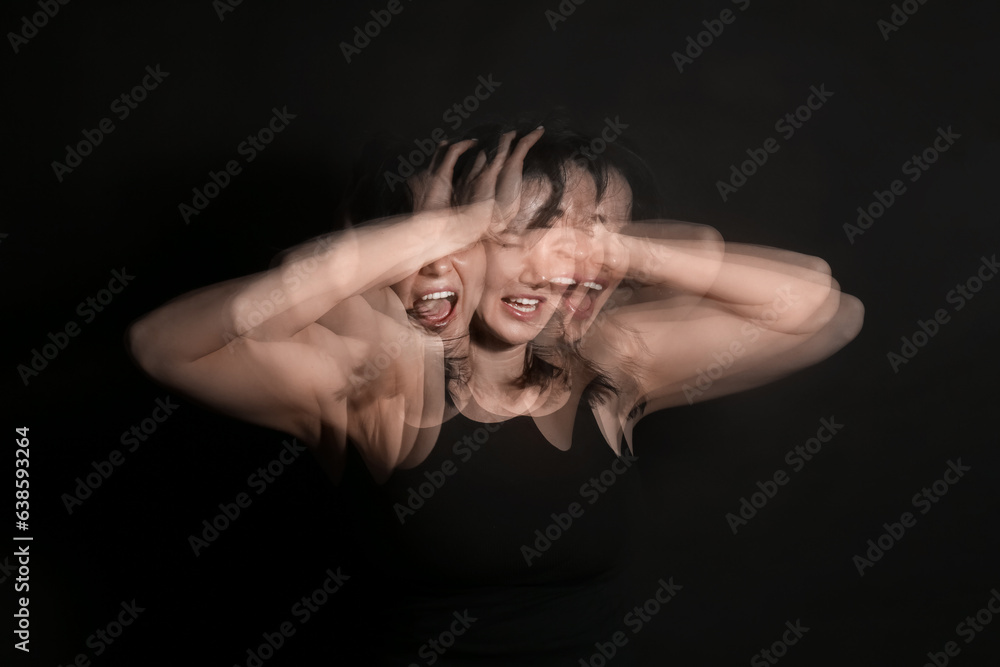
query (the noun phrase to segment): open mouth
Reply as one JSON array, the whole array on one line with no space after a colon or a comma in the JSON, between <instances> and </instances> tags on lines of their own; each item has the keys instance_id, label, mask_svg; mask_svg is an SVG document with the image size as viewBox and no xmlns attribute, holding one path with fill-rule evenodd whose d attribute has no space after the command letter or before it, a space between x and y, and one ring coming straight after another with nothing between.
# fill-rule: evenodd
<instances>
[{"instance_id":1,"label":"open mouth","mask_svg":"<svg viewBox=\"0 0 1000 667\"><path fill-rule=\"evenodd\" d=\"M414 303L413 307L409 312L410 316L421 322L425 326L431 328L438 328L443 327L451 321L455 313L455 306L459 300L456 293L452 291L439 291L424 295Z\"/></svg>"},{"instance_id":2,"label":"open mouth","mask_svg":"<svg viewBox=\"0 0 1000 667\"><path fill-rule=\"evenodd\" d=\"M595 303L607 286L594 280L581 280L568 289L563 296L563 305L571 312L573 319L580 320L587 319L592 315Z\"/></svg>"},{"instance_id":3,"label":"open mouth","mask_svg":"<svg viewBox=\"0 0 1000 667\"><path fill-rule=\"evenodd\" d=\"M508 313L520 320L531 320L539 311L541 305L545 303L545 298L526 296L510 296L506 297L502 297L501 301L504 305Z\"/></svg>"},{"instance_id":4,"label":"open mouth","mask_svg":"<svg viewBox=\"0 0 1000 667\"><path fill-rule=\"evenodd\" d=\"M517 298L503 298L503 301L509 306L519 312L526 313L530 313L535 312L540 301L539 299L523 298L519 297Z\"/></svg>"}]
</instances>

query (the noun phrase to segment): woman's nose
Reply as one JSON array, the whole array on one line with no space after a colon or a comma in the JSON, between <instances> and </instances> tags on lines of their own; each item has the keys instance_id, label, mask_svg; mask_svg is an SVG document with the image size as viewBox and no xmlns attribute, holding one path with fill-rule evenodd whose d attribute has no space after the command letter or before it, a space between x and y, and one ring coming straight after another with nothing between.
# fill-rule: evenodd
<instances>
[{"instance_id":1,"label":"woman's nose","mask_svg":"<svg viewBox=\"0 0 1000 667\"><path fill-rule=\"evenodd\" d=\"M445 275L454 270L453 261L453 257L450 255L438 259L422 267L419 274L429 277L436 277Z\"/></svg>"},{"instance_id":2,"label":"woman's nose","mask_svg":"<svg viewBox=\"0 0 1000 667\"><path fill-rule=\"evenodd\" d=\"M586 278L593 278L601 272L604 262L608 259L604 249L594 236L586 234L581 234L577 242L575 261L578 274L582 275Z\"/></svg>"},{"instance_id":3,"label":"woman's nose","mask_svg":"<svg viewBox=\"0 0 1000 667\"><path fill-rule=\"evenodd\" d=\"M534 246L526 259L521 279L524 284L539 287L556 280L557 285L565 287L566 279L571 279L576 272L576 264L581 258L581 248L573 230L554 229L548 231L545 236Z\"/></svg>"}]
</instances>

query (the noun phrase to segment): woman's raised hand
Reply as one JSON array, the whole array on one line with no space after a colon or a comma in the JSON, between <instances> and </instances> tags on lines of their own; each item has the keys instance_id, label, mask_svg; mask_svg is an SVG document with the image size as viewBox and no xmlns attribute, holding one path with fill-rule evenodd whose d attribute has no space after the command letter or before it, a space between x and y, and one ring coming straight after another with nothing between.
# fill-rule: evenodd
<instances>
[{"instance_id":1,"label":"woman's raised hand","mask_svg":"<svg viewBox=\"0 0 1000 667\"><path fill-rule=\"evenodd\" d=\"M523 137L512 147L516 133L512 131L504 134L501 138L495 156L490 160L484 151L480 151L468 173L458 183L455 193L455 202L460 205L475 204L482 202L493 202L494 208L492 219L487 234L494 236L504 231L517 215L520 207L523 161L528 151L544 133L544 127L539 127Z\"/></svg>"},{"instance_id":2,"label":"woman's raised hand","mask_svg":"<svg viewBox=\"0 0 1000 667\"><path fill-rule=\"evenodd\" d=\"M467 150L476 144L476 140L471 139L448 145L444 143L440 144L433 155L429 168L411 176L406 182L413 195L413 212L418 212L443 209L453 205L453 177L455 164L460 156Z\"/></svg>"}]
</instances>

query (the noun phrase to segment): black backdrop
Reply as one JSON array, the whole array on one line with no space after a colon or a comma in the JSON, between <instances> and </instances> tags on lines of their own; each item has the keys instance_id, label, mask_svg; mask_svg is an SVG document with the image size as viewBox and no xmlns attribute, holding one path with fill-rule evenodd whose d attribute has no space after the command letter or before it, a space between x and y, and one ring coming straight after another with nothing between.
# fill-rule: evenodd
<instances>
[{"instance_id":1,"label":"black backdrop","mask_svg":"<svg viewBox=\"0 0 1000 667\"><path fill-rule=\"evenodd\" d=\"M866 323L860 336L831 360L760 390L652 416L637 430L646 513L636 520L644 549L636 555L633 596L640 605L669 577L684 588L632 638L651 664L744 665L798 621L810 630L780 658L786 665L922 665L953 640L956 665L992 665L1000 653L1000 618L972 633L959 623L982 610L999 584L996 404L998 281L983 281L999 248L993 202L997 149L993 24L986 3L907 0L895 12L890 2L685 2L660 5L596 0L482 4L401 0L398 14L385 14L387 3L187 3L180 5L50 3L48 19L38 3L21 0L5 5L6 202L0 260L7 290L4 503L14 503L16 426L30 427L30 521L20 536L30 536L30 656L6 646L16 664L152 664L248 664L248 653L287 620L297 629L264 665L365 664L365 649L342 623L365 609L364 623L378 624L378 585L354 577L303 625L292 605L322 585L327 568L350 575L351 551L335 531L345 509L308 453L283 469L263 490L247 478L278 457L284 436L212 414L150 382L129 362L121 340L128 323L177 293L265 268L276 251L327 230L352 161L368 137L389 130L411 145L455 124L445 112L474 93L480 76L499 83L459 127L518 113L562 108L587 129L619 122L621 140L641 150L659 175L673 217L716 225L728 239L785 247L828 259L844 289L866 303ZM779 469L791 477L734 535L726 518ZM197 557L188 541L242 491L253 500ZM13 644L19 542L4 538L0 578ZM242 170L189 221L178 210L232 159ZM723 199L718 184L772 136L780 148ZM856 560L907 510L916 520L861 576ZM784 456L817 434L823 418L844 425L799 471ZM294 117L251 162L239 144L269 123L276 110ZM845 229L898 179L906 189L865 229ZM347 60L343 48L374 12L392 19ZM775 122L808 102L813 86L825 93L792 135ZM115 128L78 161L66 155L104 120ZM132 109L112 101L146 81ZM912 497L945 477L934 504ZM939 309L945 311L933 337L918 333ZM94 633L118 633L118 616L131 623L109 644ZM903 164L928 149L926 171ZM145 422L144 441L124 435ZM179 407L156 412L158 398ZM944 474L958 461L968 472Z\"/></svg>"}]
</instances>

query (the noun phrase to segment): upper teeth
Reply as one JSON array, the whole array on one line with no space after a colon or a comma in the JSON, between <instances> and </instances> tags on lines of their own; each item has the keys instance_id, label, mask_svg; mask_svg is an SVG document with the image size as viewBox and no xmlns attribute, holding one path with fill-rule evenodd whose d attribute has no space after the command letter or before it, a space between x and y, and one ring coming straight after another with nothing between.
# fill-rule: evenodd
<instances>
[{"instance_id":1,"label":"upper teeth","mask_svg":"<svg viewBox=\"0 0 1000 667\"><path fill-rule=\"evenodd\" d=\"M601 285L595 282L586 281L581 284L586 287L590 289L598 290L599 291L603 289Z\"/></svg>"},{"instance_id":2,"label":"upper teeth","mask_svg":"<svg viewBox=\"0 0 1000 667\"><path fill-rule=\"evenodd\" d=\"M421 297L421 301L438 299L449 298L455 296L455 293L451 291L443 291L441 292L435 292Z\"/></svg>"},{"instance_id":3,"label":"upper teeth","mask_svg":"<svg viewBox=\"0 0 1000 667\"><path fill-rule=\"evenodd\" d=\"M537 299L514 297L505 299L509 306L519 312L528 313L534 312L540 300Z\"/></svg>"},{"instance_id":4,"label":"upper teeth","mask_svg":"<svg viewBox=\"0 0 1000 667\"><path fill-rule=\"evenodd\" d=\"M576 281L569 277L555 277L549 281L554 284L571 285L575 285Z\"/></svg>"}]
</instances>

